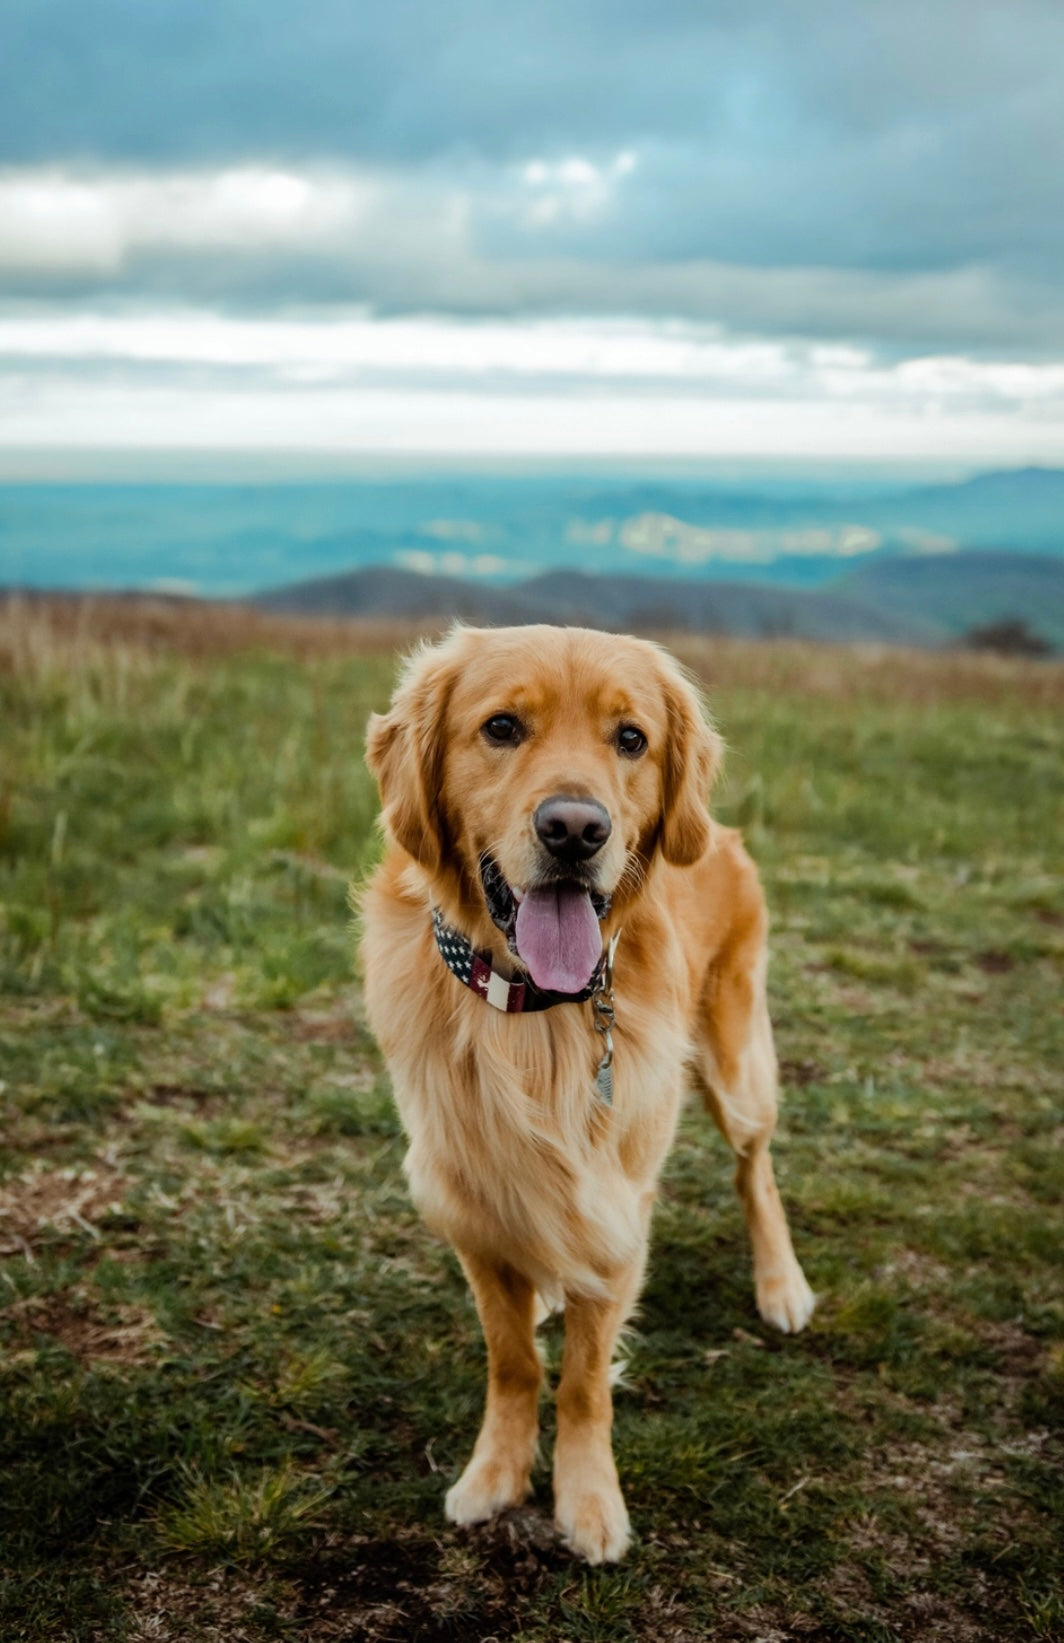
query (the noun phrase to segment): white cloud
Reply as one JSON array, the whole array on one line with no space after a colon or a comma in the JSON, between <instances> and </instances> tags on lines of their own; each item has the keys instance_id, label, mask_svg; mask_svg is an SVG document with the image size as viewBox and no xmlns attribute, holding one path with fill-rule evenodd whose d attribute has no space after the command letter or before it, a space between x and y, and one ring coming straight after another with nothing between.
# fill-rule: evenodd
<instances>
[{"instance_id":1,"label":"white cloud","mask_svg":"<svg viewBox=\"0 0 1064 1643\"><path fill-rule=\"evenodd\" d=\"M1015 362L985 362L956 357L932 357L909 360L898 367L897 376L900 382L922 394L961 397L975 393L1013 401L1046 401L1064 396L1064 364L1042 364Z\"/></svg>"},{"instance_id":2,"label":"white cloud","mask_svg":"<svg viewBox=\"0 0 1064 1643\"><path fill-rule=\"evenodd\" d=\"M813 398L827 402L880 404L921 414L938 404L972 412L990 404L1053 410L1064 405L1064 365L929 356L886 367L858 349L728 337L717 327L647 320L563 319L468 321L430 316L381 320L361 311L328 318L242 318L201 311L110 314L49 312L0 316L0 365L143 366L266 370L278 379L325 385L385 380L437 385L447 380L477 381L486 389L509 378L526 384L567 382L575 386L657 384L697 394Z\"/></svg>"},{"instance_id":3,"label":"white cloud","mask_svg":"<svg viewBox=\"0 0 1064 1643\"><path fill-rule=\"evenodd\" d=\"M944 534L933 532L917 527L901 527L894 532L903 544L905 553L909 556L920 557L949 554L958 551L959 544L956 539Z\"/></svg>"},{"instance_id":4,"label":"white cloud","mask_svg":"<svg viewBox=\"0 0 1064 1643\"><path fill-rule=\"evenodd\" d=\"M254 319L201 310L80 312L42 305L32 311L0 313L0 444L13 449L188 449L608 455L937 457L995 461L1060 460L1064 454L1064 365L935 355L887 366L857 347L730 336L717 326L671 320L601 318L465 320L428 315L378 319L364 310ZM472 540L462 520L429 520L424 531L442 540ZM739 552L691 538L673 546L686 557Z\"/></svg>"},{"instance_id":5,"label":"white cloud","mask_svg":"<svg viewBox=\"0 0 1064 1643\"><path fill-rule=\"evenodd\" d=\"M212 171L84 176L57 169L0 172L0 268L68 272L116 272L138 251L224 251L260 254L353 230L377 199L377 188L367 179L346 175L303 173L254 165Z\"/></svg>"},{"instance_id":6,"label":"white cloud","mask_svg":"<svg viewBox=\"0 0 1064 1643\"><path fill-rule=\"evenodd\" d=\"M613 539L616 522L610 518L594 521L589 521L579 518L573 518L566 523L566 540L576 546L608 546Z\"/></svg>"},{"instance_id":7,"label":"white cloud","mask_svg":"<svg viewBox=\"0 0 1064 1643\"><path fill-rule=\"evenodd\" d=\"M566 219L578 222L593 219L603 214L614 202L618 185L636 169L638 161L634 151L627 149L617 153L609 163L597 164L582 156L574 155L554 161L537 158L526 163L519 171L520 179L533 197L526 204L517 206L514 214L517 221L532 229L556 225Z\"/></svg>"},{"instance_id":8,"label":"white cloud","mask_svg":"<svg viewBox=\"0 0 1064 1643\"><path fill-rule=\"evenodd\" d=\"M507 571L512 574L525 573L533 568L521 563L507 561L497 555L468 555L453 551L438 553L414 549L397 550L392 556L395 566L426 576L441 575L464 578L475 577L495 577Z\"/></svg>"},{"instance_id":9,"label":"white cloud","mask_svg":"<svg viewBox=\"0 0 1064 1643\"><path fill-rule=\"evenodd\" d=\"M150 362L179 365L250 366L314 373L319 379L372 370L431 377L443 373L551 378L680 380L777 388L798 377L804 353L780 343L724 340L715 328L623 320L530 320L466 321L432 318L376 319L365 313L334 319L237 318L209 312L177 312L146 314L56 314L0 318L0 358Z\"/></svg>"},{"instance_id":10,"label":"white cloud","mask_svg":"<svg viewBox=\"0 0 1064 1643\"><path fill-rule=\"evenodd\" d=\"M367 312L469 315L595 315L607 326L617 315L643 315L647 325L675 319L766 340L770 371L772 350L802 336L818 353L818 366L843 381L869 361L866 347L898 346L905 355L966 356L973 347L1039 359L1064 351L1064 295L1058 281L1011 272L992 262L957 259L892 268L804 256L725 261L657 234L656 200L671 218L687 219L644 153L629 146L602 154L574 153L503 164L468 158L419 168L394 164L235 164L195 169L80 169L67 164L0 169L0 286L24 297L35 282L116 297L139 293L143 304L218 299L267 311L286 301L364 303ZM646 219L638 236L627 214L637 193Z\"/></svg>"},{"instance_id":11,"label":"white cloud","mask_svg":"<svg viewBox=\"0 0 1064 1643\"><path fill-rule=\"evenodd\" d=\"M815 556L850 557L873 551L882 542L878 532L856 525L780 530L731 529L696 526L668 514L646 513L623 521L617 534L620 545L632 553L661 558L680 565L700 565L716 560L731 562L770 563L782 556Z\"/></svg>"},{"instance_id":12,"label":"white cloud","mask_svg":"<svg viewBox=\"0 0 1064 1643\"><path fill-rule=\"evenodd\" d=\"M429 552L421 550L398 550L393 555L393 561L398 568L410 571L416 574L427 575L432 575L436 573L436 556Z\"/></svg>"},{"instance_id":13,"label":"white cloud","mask_svg":"<svg viewBox=\"0 0 1064 1643\"><path fill-rule=\"evenodd\" d=\"M812 394L765 397L696 395L654 387L624 391L593 384L561 390L540 383L530 392L511 382L505 389L411 387L249 382L195 371L165 380L128 378L114 372L92 377L60 370L9 370L0 376L0 452L10 473L18 454L39 451L270 453L337 456L419 454L450 458L476 456L667 458L779 457L956 459L966 462L1059 462L1064 448L1064 407L1058 401L1029 416L1013 409L832 400Z\"/></svg>"},{"instance_id":14,"label":"white cloud","mask_svg":"<svg viewBox=\"0 0 1064 1643\"><path fill-rule=\"evenodd\" d=\"M436 519L427 522L419 527L419 534L444 541L455 540L473 542L481 540L484 534L484 527L479 521L456 519Z\"/></svg>"}]
</instances>

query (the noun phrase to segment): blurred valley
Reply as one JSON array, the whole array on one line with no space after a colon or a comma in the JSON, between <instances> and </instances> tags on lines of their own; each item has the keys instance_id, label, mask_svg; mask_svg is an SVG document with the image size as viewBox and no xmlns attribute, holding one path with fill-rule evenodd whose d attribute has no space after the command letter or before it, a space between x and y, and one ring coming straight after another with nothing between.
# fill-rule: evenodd
<instances>
[{"instance_id":1,"label":"blurred valley","mask_svg":"<svg viewBox=\"0 0 1064 1643\"><path fill-rule=\"evenodd\" d=\"M741 482L677 474L445 473L398 478L266 484L9 484L0 486L0 586L12 589L151 592L249 600L280 613L422 620L454 615L490 622L544 620L807 638L938 645L1000 621L1016 621L1045 645L1064 647L1064 469L1027 467L931 485L851 479L749 478Z\"/></svg>"}]
</instances>

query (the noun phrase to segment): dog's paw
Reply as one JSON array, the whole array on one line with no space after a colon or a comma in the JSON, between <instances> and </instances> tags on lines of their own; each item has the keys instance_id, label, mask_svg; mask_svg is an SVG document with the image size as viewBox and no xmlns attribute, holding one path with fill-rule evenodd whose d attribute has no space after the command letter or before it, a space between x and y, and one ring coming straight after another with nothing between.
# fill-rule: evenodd
<instances>
[{"instance_id":1,"label":"dog's paw","mask_svg":"<svg viewBox=\"0 0 1064 1643\"><path fill-rule=\"evenodd\" d=\"M594 1488L579 1488L556 1490L555 1523L567 1546L575 1553L593 1565L617 1561L624 1556L631 1539L628 1512L618 1484L614 1482Z\"/></svg>"},{"instance_id":2,"label":"dog's paw","mask_svg":"<svg viewBox=\"0 0 1064 1643\"><path fill-rule=\"evenodd\" d=\"M528 1471L503 1458L491 1456L474 1456L459 1479L446 1494L445 1501L445 1516L451 1523L467 1526L487 1521L503 1511L522 1504L531 1492Z\"/></svg>"},{"instance_id":3,"label":"dog's paw","mask_svg":"<svg viewBox=\"0 0 1064 1643\"><path fill-rule=\"evenodd\" d=\"M765 1322L785 1333L798 1333L808 1323L815 1306L815 1297L796 1259L786 1271L756 1279L756 1297L759 1314Z\"/></svg>"}]
</instances>

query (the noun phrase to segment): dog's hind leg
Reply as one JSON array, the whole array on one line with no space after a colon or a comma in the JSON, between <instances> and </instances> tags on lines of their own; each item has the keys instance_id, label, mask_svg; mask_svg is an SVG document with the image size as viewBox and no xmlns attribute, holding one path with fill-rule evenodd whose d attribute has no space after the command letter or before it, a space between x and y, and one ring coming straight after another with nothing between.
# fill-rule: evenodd
<instances>
[{"instance_id":1,"label":"dog's hind leg","mask_svg":"<svg viewBox=\"0 0 1064 1643\"><path fill-rule=\"evenodd\" d=\"M814 1296L794 1253L788 1224L778 1191L769 1148L775 1128L777 1109L777 1066L765 991L765 960L762 919L757 918L720 953L709 974L703 998L697 1078L706 1106L737 1157L736 1185L752 1244L757 1307L764 1321L787 1333L803 1329L814 1309Z\"/></svg>"},{"instance_id":2,"label":"dog's hind leg","mask_svg":"<svg viewBox=\"0 0 1064 1643\"><path fill-rule=\"evenodd\" d=\"M481 1522L527 1498L538 1435L538 1397L542 1370L534 1339L536 1297L532 1283L505 1263L492 1263L479 1256L459 1251L459 1256L474 1295L488 1351L488 1388L483 1423L468 1465L445 1499L447 1519L460 1525Z\"/></svg>"}]
</instances>

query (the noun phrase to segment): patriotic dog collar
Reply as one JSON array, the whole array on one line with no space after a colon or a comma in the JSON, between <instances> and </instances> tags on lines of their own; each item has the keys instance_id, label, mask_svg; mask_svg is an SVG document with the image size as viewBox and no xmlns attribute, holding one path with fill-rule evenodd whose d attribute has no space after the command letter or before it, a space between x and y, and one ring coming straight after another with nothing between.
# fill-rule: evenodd
<instances>
[{"instance_id":1,"label":"patriotic dog collar","mask_svg":"<svg viewBox=\"0 0 1064 1643\"><path fill-rule=\"evenodd\" d=\"M537 989L531 979L509 980L493 968L490 957L476 953L467 938L446 923L439 908L432 908L433 930L438 950L449 970L464 984L495 1008L504 1013L527 1013L545 1010L558 1004L585 1002L599 992L606 969L608 953L603 953L588 983L581 991L571 994Z\"/></svg>"}]
</instances>

